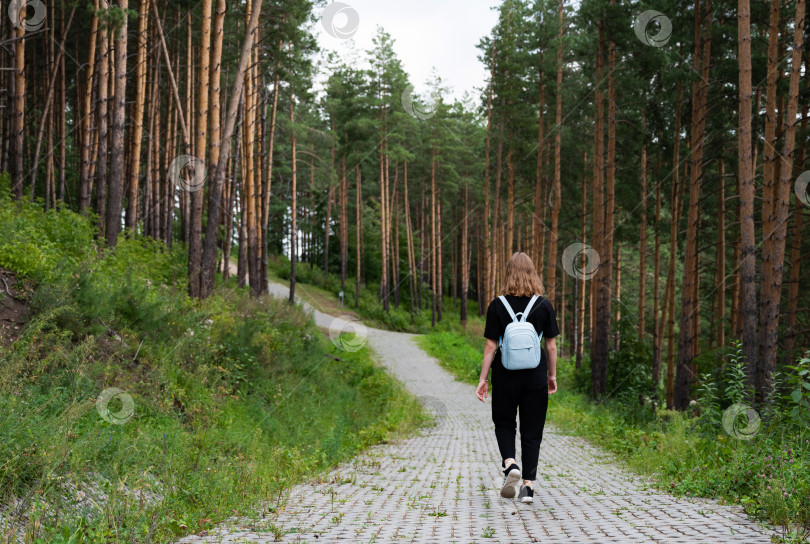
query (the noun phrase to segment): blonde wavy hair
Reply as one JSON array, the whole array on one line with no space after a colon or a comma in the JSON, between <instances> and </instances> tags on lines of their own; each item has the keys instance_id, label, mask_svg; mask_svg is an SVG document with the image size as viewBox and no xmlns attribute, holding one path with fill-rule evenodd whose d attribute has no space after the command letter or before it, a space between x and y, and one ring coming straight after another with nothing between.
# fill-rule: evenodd
<instances>
[{"instance_id":1,"label":"blonde wavy hair","mask_svg":"<svg viewBox=\"0 0 810 544\"><path fill-rule=\"evenodd\" d=\"M543 295L544 289L533 262L527 254L520 252L515 252L507 262L506 269L505 285L503 289L503 295L524 296L532 297L534 294Z\"/></svg>"}]
</instances>

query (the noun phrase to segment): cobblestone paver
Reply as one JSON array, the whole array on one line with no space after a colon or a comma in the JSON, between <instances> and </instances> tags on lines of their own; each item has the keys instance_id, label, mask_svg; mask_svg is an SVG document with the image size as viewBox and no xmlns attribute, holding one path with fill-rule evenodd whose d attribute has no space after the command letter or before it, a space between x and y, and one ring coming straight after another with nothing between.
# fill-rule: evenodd
<instances>
[{"instance_id":1,"label":"cobblestone paver","mask_svg":"<svg viewBox=\"0 0 810 544\"><path fill-rule=\"evenodd\" d=\"M770 543L771 532L752 521L737 507L722 505L710 500L677 498L651 488L648 481L621 468L608 455L578 438L563 435L547 425L541 450L534 504L527 505L499 496L501 480L498 452L491 421L489 399L484 405L475 398L473 386L458 382L417 346L413 335L369 329L368 341L385 367L426 404L436 417L435 425L408 439L374 447L330 473L324 481L303 482L293 489L285 503L261 519L233 521L222 525L213 535L185 537L181 543L302 542L335 543L373 542L466 543L476 542L617 543ZM334 318L315 311L316 322L325 328ZM550 411L555 410L552 396Z\"/></svg>"}]
</instances>

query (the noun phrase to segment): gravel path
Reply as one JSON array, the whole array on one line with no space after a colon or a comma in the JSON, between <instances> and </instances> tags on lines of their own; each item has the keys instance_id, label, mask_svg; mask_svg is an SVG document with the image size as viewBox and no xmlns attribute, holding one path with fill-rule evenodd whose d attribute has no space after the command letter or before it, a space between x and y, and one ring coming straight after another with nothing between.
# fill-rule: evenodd
<instances>
[{"instance_id":1,"label":"gravel path","mask_svg":"<svg viewBox=\"0 0 810 544\"><path fill-rule=\"evenodd\" d=\"M422 430L416 437L374 447L334 470L322 481L302 482L292 490L285 504L259 521L236 520L223 524L213 535L185 537L181 543L292 542L381 542L468 543L472 542L635 543L770 543L772 531L759 527L737 507L726 506L710 500L677 498L651 488L648 480L623 470L610 456L579 438L566 436L547 425L541 450L534 504L526 505L499 497L501 476L489 405L475 399L473 386L457 381L417 346L413 335L368 328L368 343L388 370L427 405L436 417L436 425ZM313 309L316 324L325 329L334 324L336 318ZM270 291L277 296L289 296L286 286L274 285Z\"/></svg>"}]
</instances>

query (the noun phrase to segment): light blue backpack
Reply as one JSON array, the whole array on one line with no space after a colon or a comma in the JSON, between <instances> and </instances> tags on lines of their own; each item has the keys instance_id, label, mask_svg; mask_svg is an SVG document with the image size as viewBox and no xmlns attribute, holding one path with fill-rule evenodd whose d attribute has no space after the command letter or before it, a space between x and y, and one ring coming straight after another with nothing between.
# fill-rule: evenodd
<instances>
[{"instance_id":1,"label":"light blue backpack","mask_svg":"<svg viewBox=\"0 0 810 544\"><path fill-rule=\"evenodd\" d=\"M507 326L500 342L501 360L504 367L508 370L518 370L535 368L539 365L541 357L540 341L542 334L538 335L533 325L525 320L539 296L535 294L528 304L525 310L516 315L504 296L498 297L506 308L512 320Z\"/></svg>"}]
</instances>

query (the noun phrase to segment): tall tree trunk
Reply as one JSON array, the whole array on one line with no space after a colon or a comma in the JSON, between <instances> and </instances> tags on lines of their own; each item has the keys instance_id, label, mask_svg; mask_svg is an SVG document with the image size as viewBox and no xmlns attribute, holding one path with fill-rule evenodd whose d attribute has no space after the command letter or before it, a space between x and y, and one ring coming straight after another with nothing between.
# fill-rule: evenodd
<instances>
[{"instance_id":1,"label":"tall tree trunk","mask_svg":"<svg viewBox=\"0 0 810 544\"><path fill-rule=\"evenodd\" d=\"M340 241L341 263L341 291L343 291L345 296L347 274L348 258L348 217L347 212L348 190L348 182L346 172L346 160L345 155L341 157L340 176Z\"/></svg>"},{"instance_id":2,"label":"tall tree trunk","mask_svg":"<svg viewBox=\"0 0 810 544\"><path fill-rule=\"evenodd\" d=\"M431 288L432 302L431 325L434 328L436 324L437 304L436 300L437 296L437 243L436 215L437 215L435 180L436 159L435 154L435 147L431 147L431 194L430 198L431 212L431 241L430 245L431 259Z\"/></svg>"},{"instance_id":3,"label":"tall tree trunk","mask_svg":"<svg viewBox=\"0 0 810 544\"><path fill-rule=\"evenodd\" d=\"M662 182L659 180L656 184L655 231L654 265L653 288L653 318L652 327L653 331L652 362L652 384L653 388L652 392L653 396L657 397L658 386L660 382L660 374L662 342L663 327L658 325L664 321L659 315L660 273L661 273L660 250L660 235ZM656 172L661 172L661 154L659 153L657 164Z\"/></svg>"},{"instance_id":4,"label":"tall tree trunk","mask_svg":"<svg viewBox=\"0 0 810 544\"><path fill-rule=\"evenodd\" d=\"M290 136L291 142L291 240L290 264L291 262L289 297L289 301L290 305L294 305L295 299L296 269L298 240L297 233L297 171L296 142L294 110L295 102L291 91L290 100L290 122L291 132Z\"/></svg>"},{"instance_id":5,"label":"tall tree trunk","mask_svg":"<svg viewBox=\"0 0 810 544\"><path fill-rule=\"evenodd\" d=\"M674 405L675 361L675 342L674 333L675 315L674 311L676 283L675 275L676 269L675 263L677 254L677 237L682 209L685 184L682 189L673 177L672 207L675 211L671 219L670 232L670 256L668 268L667 282L665 290L665 306L664 313L667 329L667 372L665 389L666 393L666 403L667 409L672 409ZM680 136L675 136L678 141ZM662 317L662 329L664 320Z\"/></svg>"},{"instance_id":6,"label":"tall tree trunk","mask_svg":"<svg viewBox=\"0 0 810 544\"><path fill-rule=\"evenodd\" d=\"M436 190L437 195L436 198L436 226L437 236L436 240L437 246L436 254L437 262L437 321L440 322L443 320L443 302L444 286L443 279L444 265L443 238L444 236L442 228L443 220L443 208L441 186L438 186Z\"/></svg>"},{"instance_id":7,"label":"tall tree trunk","mask_svg":"<svg viewBox=\"0 0 810 544\"><path fill-rule=\"evenodd\" d=\"M460 320L462 327L466 327L467 322L469 279L469 269L467 257L468 251L468 235L469 223L468 225L469 204L469 183L465 174L464 193L464 209L461 234L461 245L460 264L461 268L460 307Z\"/></svg>"},{"instance_id":8,"label":"tall tree trunk","mask_svg":"<svg viewBox=\"0 0 810 544\"><path fill-rule=\"evenodd\" d=\"M791 63L787 112L785 119L785 139L780 162L778 184L774 189L774 199L771 211L771 231L764 233L765 238L772 242L763 245L763 281L762 285L760 347L757 367L756 384L760 403L771 400L771 379L776 367L777 348L782 286L784 267L789 202L793 172L800 79L801 75L805 17L805 0L797 0L794 27L794 40Z\"/></svg>"},{"instance_id":9,"label":"tall tree trunk","mask_svg":"<svg viewBox=\"0 0 810 544\"><path fill-rule=\"evenodd\" d=\"M804 209L804 204L796 194L795 200L790 261L790 270L788 296L786 314L785 352L789 361L793 358L797 335L797 325L798 309L801 254L803 237L802 233ZM797 155L796 162L799 169L803 168L807 152L807 143L799 148ZM802 109L802 133L806 133L807 129L809 104L805 103ZM805 74L810 72L810 57L805 62Z\"/></svg>"},{"instance_id":10,"label":"tall tree trunk","mask_svg":"<svg viewBox=\"0 0 810 544\"><path fill-rule=\"evenodd\" d=\"M704 10L703 5L704 0L696 0L695 5L696 18L695 25L695 39L694 70L701 74L701 80L693 82L692 103L692 111L689 208L685 249L686 251L682 283L680 330L678 346L678 358L674 396L674 407L679 410L684 410L688 407L690 398L690 388L693 376L691 365L699 340L695 332L698 326L700 303L697 297L699 282L697 233L699 226L699 202L703 181L703 155L705 135L706 101L708 86L712 15L711 0L707 1Z\"/></svg>"},{"instance_id":11,"label":"tall tree trunk","mask_svg":"<svg viewBox=\"0 0 810 544\"><path fill-rule=\"evenodd\" d=\"M109 247L116 247L121 225L121 219L125 158L124 135L126 118L126 90L128 15L123 18L122 26L116 30L114 67L115 65L114 93L112 109L112 125L108 203L106 219L106 242ZM128 9L128 0L119 0L118 7L126 13Z\"/></svg>"},{"instance_id":12,"label":"tall tree trunk","mask_svg":"<svg viewBox=\"0 0 810 544\"><path fill-rule=\"evenodd\" d=\"M506 154L507 172L507 221L506 246L506 252L511 255L514 250L515 226L515 175L514 152L511 146L511 140Z\"/></svg>"},{"instance_id":13,"label":"tall tree trunk","mask_svg":"<svg viewBox=\"0 0 810 544\"><path fill-rule=\"evenodd\" d=\"M648 194L647 171L646 119L645 114L642 111L642 130L645 140L642 145L641 156L642 206L640 237L639 264L639 283L638 306L638 336L640 341L644 340L646 329L646 272L647 266L646 262L647 254L647 204Z\"/></svg>"},{"instance_id":14,"label":"tall tree trunk","mask_svg":"<svg viewBox=\"0 0 810 544\"><path fill-rule=\"evenodd\" d=\"M594 248L601 260L605 254L605 240L606 234L604 192L604 93L601 87L604 69L603 24L600 20L596 66L596 87L594 91L594 98L596 109L596 117L594 125L594 191L593 195L594 207L593 229L594 233ZM592 307L593 311L591 341L591 369L592 395L596 400L605 394L607 365L609 324L604 315L605 306L602 296L605 268L597 271L592 284Z\"/></svg>"},{"instance_id":15,"label":"tall tree trunk","mask_svg":"<svg viewBox=\"0 0 810 544\"><path fill-rule=\"evenodd\" d=\"M25 47L27 39L25 37L25 24L19 24L15 25L14 62L14 94L12 104L12 137L13 141L11 166L12 188L12 193L16 199L21 199L23 194L24 160L24 126L26 84L25 63ZM16 20L20 21L25 19L25 13L19 13ZM21 7L27 7L26 3Z\"/></svg>"},{"instance_id":16,"label":"tall tree trunk","mask_svg":"<svg viewBox=\"0 0 810 544\"><path fill-rule=\"evenodd\" d=\"M493 88L495 69L495 48L493 43L491 54L490 65L490 78L488 86L486 135L485 144L484 179L484 249L483 256L485 263L482 269L483 299L485 304L494 298L491 289L492 272L491 268L492 258L492 246L490 210L490 166L492 119ZM479 308L479 315L484 315L485 309L482 304Z\"/></svg>"},{"instance_id":17,"label":"tall tree trunk","mask_svg":"<svg viewBox=\"0 0 810 544\"><path fill-rule=\"evenodd\" d=\"M557 64L556 83L555 93L556 100L554 166L553 205L551 209L552 220L549 243L548 296L552 302L556 304L557 253L558 249L559 227L559 215L562 203L561 198L561 139L562 105L563 47L563 32L564 28L563 1L559 1L559 40L556 60Z\"/></svg>"},{"instance_id":18,"label":"tall tree trunk","mask_svg":"<svg viewBox=\"0 0 810 544\"><path fill-rule=\"evenodd\" d=\"M718 328L717 333L717 345L722 348L725 344L725 317L726 295L726 242L725 231L726 227L725 220L725 165L724 160L721 155L718 161L718 174L720 182L720 191L718 197L718 238L717 261L717 282L718 290L716 315Z\"/></svg>"},{"instance_id":19,"label":"tall tree trunk","mask_svg":"<svg viewBox=\"0 0 810 544\"><path fill-rule=\"evenodd\" d=\"M58 199L64 203L66 201L71 202L70 195L66 195L66 171L67 167L66 138L66 119L67 103L66 86L65 82L67 78L65 66L65 54L60 55L59 80L59 112L57 133L59 144L59 180ZM68 26L65 22L65 8L63 5L61 9L60 27L62 35L66 36Z\"/></svg>"},{"instance_id":20,"label":"tall tree trunk","mask_svg":"<svg viewBox=\"0 0 810 544\"><path fill-rule=\"evenodd\" d=\"M210 77L208 87L209 96L208 101L208 156L209 174L213 174L217 167L222 145L230 146L231 142L221 143L222 123L221 63L224 34L224 20L227 7L225 0L217 0L214 9L212 22L209 73ZM224 225L224 234L222 242L223 256L223 279L229 278L231 232L229 228L229 219L232 213L232 208L227 207L231 200L227 195L220 207L221 219L216 223ZM203 256L201 254L200 265L200 297L206 293L204 266ZM233 161L228 161L225 167L226 171L231 167ZM205 244L203 239L203 254Z\"/></svg>"},{"instance_id":21,"label":"tall tree trunk","mask_svg":"<svg viewBox=\"0 0 810 544\"><path fill-rule=\"evenodd\" d=\"M575 363L576 368L581 368L582 358L584 351L585 311L586 299L586 281L584 276L581 278L575 278L575 283L577 294L575 295L578 307L576 319L575 334L575 354L576 358ZM584 245L587 235L587 177L583 175L582 182L582 198L581 207L580 242ZM583 151L583 167L587 167L587 151Z\"/></svg>"},{"instance_id":22,"label":"tall tree trunk","mask_svg":"<svg viewBox=\"0 0 810 544\"><path fill-rule=\"evenodd\" d=\"M222 185L230 154L230 141L232 137L244 88L244 78L253 47L253 42L261 11L262 2L254 1L241 50L233 85L230 93L224 128L220 142L220 150L218 160L213 174L209 178L209 192L207 221L201 266L201 296L206 298L213 288L217 249L217 240L216 233L219 223L219 218L222 196ZM240 241L240 259L241 257L241 239Z\"/></svg>"},{"instance_id":23,"label":"tall tree trunk","mask_svg":"<svg viewBox=\"0 0 810 544\"><path fill-rule=\"evenodd\" d=\"M621 318L621 297L622 293L621 274L621 245L619 241L617 241L615 247L616 247L614 261L615 259L615 270L614 274L615 280L615 296L617 303L615 313L614 322L618 324ZM620 331L617 325L614 334L614 350L618 351L620 346L621 338Z\"/></svg>"},{"instance_id":24,"label":"tall tree trunk","mask_svg":"<svg viewBox=\"0 0 810 544\"><path fill-rule=\"evenodd\" d=\"M501 117L499 124L498 145L496 159L496 175L492 230L494 240L490 266L491 274L491 284L490 288L494 299L495 293L499 292L499 285L501 277L501 269L503 266L502 255L502 239L497 235L501 230L500 217L501 197L502 156L503 146L504 121Z\"/></svg>"},{"instance_id":25,"label":"tall tree trunk","mask_svg":"<svg viewBox=\"0 0 810 544\"><path fill-rule=\"evenodd\" d=\"M324 235L323 257L324 261L324 280L328 280L329 268L329 246L332 217L332 204L334 197L334 186L330 177L327 193L327 206L325 222ZM334 172L334 165L332 169Z\"/></svg>"},{"instance_id":26,"label":"tall tree trunk","mask_svg":"<svg viewBox=\"0 0 810 544\"><path fill-rule=\"evenodd\" d=\"M133 124L130 142L130 169L128 193L128 204L126 216L126 226L134 234L140 213L139 208L139 189L141 154L143 135L143 121L146 101L148 22L149 4L150 0L140 0L139 5L137 39L136 74L135 89L136 87L135 101L132 107L133 113Z\"/></svg>"},{"instance_id":27,"label":"tall tree trunk","mask_svg":"<svg viewBox=\"0 0 810 544\"><path fill-rule=\"evenodd\" d=\"M408 252L409 274L410 300L410 311L412 323L414 318L414 311L416 304L416 286L417 274L415 258L415 250L410 212L410 202L408 192L408 161L404 163L404 204L406 227L406 236Z\"/></svg>"},{"instance_id":28,"label":"tall tree trunk","mask_svg":"<svg viewBox=\"0 0 810 544\"><path fill-rule=\"evenodd\" d=\"M399 296L400 255L399 232L399 212L397 204L398 198L398 190L399 169L398 164L395 167L395 175L394 184L392 190L391 205L389 209L392 210L394 228L392 248L392 255L391 259L394 296L394 305L398 308L400 303Z\"/></svg>"},{"instance_id":29,"label":"tall tree trunk","mask_svg":"<svg viewBox=\"0 0 810 544\"><path fill-rule=\"evenodd\" d=\"M97 121L98 131L98 146L96 171L97 203L96 211L99 217L99 223L100 237L105 238L105 226L107 195L107 169L108 135L108 117L107 112L108 108L109 72L109 51L108 34L109 30L105 28L100 34L98 93ZM100 7L103 11L108 9L107 0L100 0Z\"/></svg>"},{"instance_id":30,"label":"tall tree trunk","mask_svg":"<svg viewBox=\"0 0 810 544\"><path fill-rule=\"evenodd\" d=\"M267 160L266 175L267 185L263 193L261 230L263 239L261 250L262 257L261 262L261 288L264 293L269 288L268 275L268 252L269 250L266 237L269 221L269 206L271 194L273 169L275 134L280 86L280 59L276 65L274 77L273 102L272 102L270 115L269 138L267 149ZM282 40L279 41L277 49L281 52L283 45Z\"/></svg>"},{"instance_id":31,"label":"tall tree trunk","mask_svg":"<svg viewBox=\"0 0 810 544\"><path fill-rule=\"evenodd\" d=\"M756 369L757 343L756 265L755 248L754 201L755 197L754 176L752 157L752 108L751 27L750 0L738 0L737 18L738 30L739 100L738 145L738 174L740 181L740 217L741 243L740 262L742 341L749 385L754 386Z\"/></svg>"},{"instance_id":32,"label":"tall tree trunk","mask_svg":"<svg viewBox=\"0 0 810 544\"><path fill-rule=\"evenodd\" d=\"M199 60L197 79L197 100L194 147L194 156L201 160L205 160L208 134L210 71L212 14L212 0L202 0L201 11ZM189 294L193 297L200 298L202 294L202 278L201 274L202 258L202 220L204 191L200 187L189 193L190 225L188 260L189 280Z\"/></svg>"},{"instance_id":33,"label":"tall tree trunk","mask_svg":"<svg viewBox=\"0 0 810 544\"><path fill-rule=\"evenodd\" d=\"M94 13L91 20L91 24L88 49L88 57L83 99L83 106L80 110L82 115L81 130L80 174L79 179L80 184L79 211L84 210L90 206L92 192L91 157L93 147L94 133L92 129L94 116L92 112L94 101L92 100L95 87L94 83L96 75L95 69L96 65L96 44L98 33L98 19L94 14L98 10L99 0L94 0Z\"/></svg>"},{"instance_id":34,"label":"tall tree trunk","mask_svg":"<svg viewBox=\"0 0 810 544\"><path fill-rule=\"evenodd\" d=\"M356 184L356 271L355 294L355 308L359 308L359 296L361 274L362 252L362 219L362 194L361 171L359 163L355 164Z\"/></svg>"},{"instance_id":35,"label":"tall tree trunk","mask_svg":"<svg viewBox=\"0 0 810 544\"><path fill-rule=\"evenodd\" d=\"M543 209L545 209L543 179L542 174L543 166L544 134L545 122L544 118L545 98L545 92L544 73L542 69L542 49L540 59L539 88L538 141L536 168L535 198L533 218L534 222L534 238L533 242L534 254L534 259L538 274L542 279L544 275L543 264L544 257L543 253L544 247L545 229Z\"/></svg>"}]
</instances>

